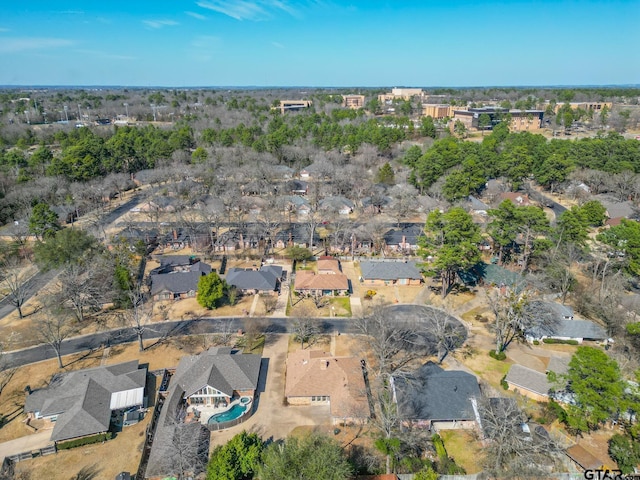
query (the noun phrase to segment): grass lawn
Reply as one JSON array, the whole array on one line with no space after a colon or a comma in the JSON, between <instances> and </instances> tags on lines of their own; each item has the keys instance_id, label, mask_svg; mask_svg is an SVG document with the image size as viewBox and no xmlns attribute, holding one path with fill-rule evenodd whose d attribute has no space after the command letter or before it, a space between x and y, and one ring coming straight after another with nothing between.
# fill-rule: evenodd
<instances>
[{"instance_id":1,"label":"grass lawn","mask_svg":"<svg viewBox=\"0 0 640 480\"><path fill-rule=\"evenodd\" d=\"M448 455L454 459L456 463L464 468L468 474L479 473L482 469L481 463L482 457L482 447L472 431L464 430L444 430L439 433L444 442Z\"/></svg>"},{"instance_id":2,"label":"grass lawn","mask_svg":"<svg viewBox=\"0 0 640 480\"><path fill-rule=\"evenodd\" d=\"M334 312L335 316L340 317L349 317L352 315L350 301L350 297L334 297L330 299L330 304L333 309L335 309L331 311Z\"/></svg>"}]
</instances>

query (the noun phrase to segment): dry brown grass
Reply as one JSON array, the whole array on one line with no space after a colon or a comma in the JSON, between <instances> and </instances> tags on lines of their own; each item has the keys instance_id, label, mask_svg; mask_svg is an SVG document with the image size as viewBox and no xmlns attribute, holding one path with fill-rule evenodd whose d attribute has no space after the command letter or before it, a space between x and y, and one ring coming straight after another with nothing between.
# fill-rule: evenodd
<instances>
[{"instance_id":1,"label":"dry brown grass","mask_svg":"<svg viewBox=\"0 0 640 480\"><path fill-rule=\"evenodd\" d=\"M18 472L26 471L31 473L33 478L52 480L67 480L85 467L95 466L99 471L97 478L104 479L112 479L121 471L137 472L145 436L145 429L151 418L152 408L143 420L135 425L123 429L114 439L101 444L97 444L60 451L56 454L18 463L16 468Z\"/></svg>"},{"instance_id":2,"label":"dry brown grass","mask_svg":"<svg viewBox=\"0 0 640 480\"><path fill-rule=\"evenodd\" d=\"M482 451L482 446L473 431L463 430L445 430L440 432L440 435L443 439L448 455L454 459L456 463L464 468L468 474L479 473L482 469L481 463L483 458Z\"/></svg>"}]
</instances>

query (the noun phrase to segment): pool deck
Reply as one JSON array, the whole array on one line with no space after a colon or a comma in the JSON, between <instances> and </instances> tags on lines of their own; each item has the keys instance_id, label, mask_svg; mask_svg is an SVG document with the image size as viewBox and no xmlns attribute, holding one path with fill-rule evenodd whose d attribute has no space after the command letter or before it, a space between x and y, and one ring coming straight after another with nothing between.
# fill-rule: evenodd
<instances>
[{"instance_id":1,"label":"pool deck","mask_svg":"<svg viewBox=\"0 0 640 480\"><path fill-rule=\"evenodd\" d=\"M193 406L188 407L187 412L188 416L192 415L194 410L200 411L200 415L199 419L200 423L206 426L208 423L209 418L213 415L222 413L231 409L235 405L239 404L239 401L233 401L229 406L225 407L219 407L207 406L203 405ZM247 405L251 408L252 401Z\"/></svg>"}]
</instances>

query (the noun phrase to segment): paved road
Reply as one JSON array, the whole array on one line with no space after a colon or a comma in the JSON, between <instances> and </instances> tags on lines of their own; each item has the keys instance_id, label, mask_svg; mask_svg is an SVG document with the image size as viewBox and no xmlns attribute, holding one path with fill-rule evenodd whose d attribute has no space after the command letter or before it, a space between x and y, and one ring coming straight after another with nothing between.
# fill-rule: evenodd
<instances>
[{"instance_id":1,"label":"paved road","mask_svg":"<svg viewBox=\"0 0 640 480\"><path fill-rule=\"evenodd\" d=\"M275 317L217 317L156 323L149 325L143 335L143 340L163 339L175 336L217 333L224 329L233 331L246 328L246 321L258 322L265 333L293 333L295 318ZM135 331L131 328L121 328L72 338L63 342L61 352L63 356L79 352L97 349L103 346L130 343L138 340ZM7 368L15 367L55 358L55 350L50 345L40 345L29 348L5 353L4 358ZM426 311L432 309L446 314L440 310L425 306L404 304L387 307L389 311L388 317L390 322L403 323L412 323L417 318L429 322L434 317ZM323 317L315 319L321 333L338 332L344 334L353 334L359 331L353 318Z\"/></svg>"},{"instance_id":2,"label":"paved road","mask_svg":"<svg viewBox=\"0 0 640 480\"><path fill-rule=\"evenodd\" d=\"M148 326L143 335L144 340L162 339L174 336L216 333L221 331L222 322L231 322L231 330L243 329L246 325L247 317L222 317L191 320L184 320L152 324ZM114 345L133 342L137 340L136 334L132 328L122 328L73 338L63 341L61 353L65 355L99 348L104 345ZM50 345L39 345L30 348L4 353L4 360L8 368L24 365L49 359L55 358L55 351ZM294 319L290 318L258 317L252 317L249 321L260 322L266 333L291 333ZM352 319L340 318L318 318L318 322L322 333L336 331L343 333L356 333Z\"/></svg>"},{"instance_id":3,"label":"paved road","mask_svg":"<svg viewBox=\"0 0 640 480\"><path fill-rule=\"evenodd\" d=\"M57 270L53 270L43 273L39 272L30 278L26 283L29 292L27 300L29 299L38 292L60 272ZM15 306L11 303L8 297L4 297L0 302L0 318L3 318L15 310Z\"/></svg>"}]
</instances>

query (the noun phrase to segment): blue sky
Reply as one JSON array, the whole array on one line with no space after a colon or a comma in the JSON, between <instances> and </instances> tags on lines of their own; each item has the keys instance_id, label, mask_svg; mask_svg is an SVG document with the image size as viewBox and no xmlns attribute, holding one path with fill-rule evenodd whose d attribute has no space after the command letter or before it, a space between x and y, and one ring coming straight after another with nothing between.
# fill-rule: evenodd
<instances>
[{"instance_id":1,"label":"blue sky","mask_svg":"<svg viewBox=\"0 0 640 480\"><path fill-rule=\"evenodd\" d=\"M235 86L439 86L640 84L640 0L594 1L543 0L523 2L504 0L397 1L265 0L169 0L139 1L3 0L0 17L0 85Z\"/></svg>"}]
</instances>

